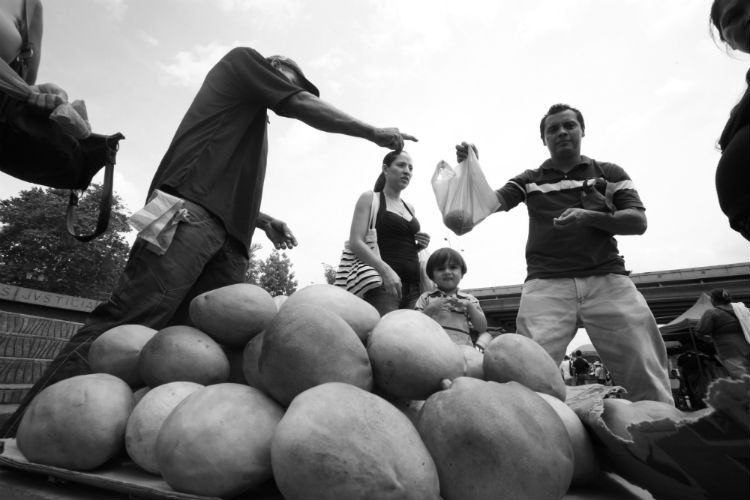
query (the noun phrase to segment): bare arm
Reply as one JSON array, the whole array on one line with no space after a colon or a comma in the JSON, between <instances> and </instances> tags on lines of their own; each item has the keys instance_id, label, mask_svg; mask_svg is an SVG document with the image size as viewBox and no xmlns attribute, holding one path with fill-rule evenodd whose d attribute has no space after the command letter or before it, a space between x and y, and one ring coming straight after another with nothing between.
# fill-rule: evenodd
<instances>
[{"instance_id":1,"label":"bare arm","mask_svg":"<svg viewBox=\"0 0 750 500\"><path fill-rule=\"evenodd\" d=\"M383 147L396 150L402 150L405 140L418 141L415 137L401 132L396 128L377 128L347 114L328 103L307 92L300 92L287 98L275 111L282 116L298 119L315 128L325 132L338 133L365 139Z\"/></svg>"},{"instance_id":2,"label":"bare arm","mask_svg":"<svg viewBox=\"0 0 750 500\"><path fill-rule=\"evenodd\" d=\"M474 329L479 332L486 332L487 328L487 321L485 316L481 309L477 305L470 302L468 305L468 315Z\"/></svg>"},{"instance_id":3,"label":"bare arm","mask_svg":"<svg viewBox=\"0 0 750 500\"><path fill-rule=\"evenodd\" d=\"M393 269L378 256L365 242L365 238L368 228L372 199L371 193L367 192L361 195L356 204L350 229L349 244L351 250L362 262L373 267L382 277L385 288L395 296L401 296L401 283L400 279ZM379 194L375 193L375 197Z\"/></svg>"},{"instance_id":4,"label":"bare arm","mask_svg":"<svg viewBox=\"0 0 750 500\"><path fill-rule=\"evenodd\" d=\"M596 228L612 234L627 235L640 235L646 232L647 226L647 219L644 211L640 209L634 208L619 210L612 213L601 212L577 208L568 208L558 218L554 219L554 227L561 230L568 228L579 226L586 226Z\"/></svg>"},{"instance_id":5,"label":"bare arm","mask_svg":"<svg viewBox=\"0 0 750 500\"><path fill-rule=\"evenodd\" d=\"M33 53L28 62L27 76L26 80L31 86L32 93L28 100L31 105L46 109L51 110L68 101L68 96L64 89L53 83L44 83L36 85L35 84L41 59L43 28L43 8L40 1L35 1L29 7L34 10L30 14L28 33L29 40L33 48Z\"/></svg>"}]
</instances>

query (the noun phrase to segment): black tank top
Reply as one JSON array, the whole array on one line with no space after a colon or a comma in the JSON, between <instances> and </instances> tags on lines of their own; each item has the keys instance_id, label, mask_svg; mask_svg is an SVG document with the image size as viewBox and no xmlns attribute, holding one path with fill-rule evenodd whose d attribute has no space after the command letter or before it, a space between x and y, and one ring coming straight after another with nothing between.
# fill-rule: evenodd
<instances>
[{"instance_id":1,"label":"black tank top","mask_svg":"<svg viewBox=\"0 0 750 500\"><path fill-rule=\"evenodd\" d=\"M398 275L403 284L419 284L420 277L418 251L414 236L420 229L420 224L409 208L404 204L407 210L412 215L412 219L408 221L396 213L387 211L385 196L381 190L380 194L380 203L376 221L376 225L378 246L381 257Z\"/></svg>"}]
</instances>

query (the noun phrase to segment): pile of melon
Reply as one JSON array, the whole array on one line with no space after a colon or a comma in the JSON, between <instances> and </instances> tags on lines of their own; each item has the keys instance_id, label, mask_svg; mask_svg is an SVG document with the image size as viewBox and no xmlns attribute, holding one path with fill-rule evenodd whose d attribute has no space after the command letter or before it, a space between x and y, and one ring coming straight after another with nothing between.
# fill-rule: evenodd
<instances>
[{"instance_id":1,"label":"pile of melon","mask_svg":"<svg viewBox=\"0 0 750 500\"><path fill-rule=\"evenodd\" d=\"M280 301L255 285L237 284L196 296L189 309L193 326L173 326L157 331L138 325L123 325L105 333L92 344L88 361L97 373L67 379L43 390L28 408L17 433L17 446L29 461L75 470L93 470L125 454L144 471L161 477L175 491L197 495L232 497L273 480L284 499L367 498L403 499L562 498L572 484L584 484L600 474L591 442L579 418L564 402L566 389L555 362L537 343L517 334L496 336L484 354L455 344L434 320L416 311L397 310L382 317L364 300L332 285L310 285Z\"/></svg>"}]
</instances>

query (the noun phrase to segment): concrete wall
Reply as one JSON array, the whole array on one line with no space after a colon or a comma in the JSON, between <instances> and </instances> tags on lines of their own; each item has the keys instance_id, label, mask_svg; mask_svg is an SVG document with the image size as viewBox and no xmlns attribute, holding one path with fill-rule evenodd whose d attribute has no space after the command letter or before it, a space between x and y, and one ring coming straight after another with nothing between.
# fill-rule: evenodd
<instances>
[{"instance_id":1,"label":"concrete wall","mask_svg":"<svg viewBox=\"0 0 750 500\"><path fill-rule=\"evenodd\" d=\"M0 311L62 320L82 323L86 317L100 302L90 299L82 298L36 290L0 283Z\"/></svg>"}]
</instances>

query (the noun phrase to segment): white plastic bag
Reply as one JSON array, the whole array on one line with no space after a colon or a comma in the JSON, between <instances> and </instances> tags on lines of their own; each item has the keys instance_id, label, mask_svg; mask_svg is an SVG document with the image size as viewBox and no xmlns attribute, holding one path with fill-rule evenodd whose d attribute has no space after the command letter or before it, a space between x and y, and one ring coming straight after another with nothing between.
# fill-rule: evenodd
<instances>
[{"instance_id":1,"label":"white plastic bag","mask_svg":"<svg viewBox=\"0 0 750 500\"><path fill-rule=\"evenodd\" d=\"M444 161L440 161L436 168L431 181L437 203L443 217L443 223L457 235L462 235L473 229L476 225L498 209L500 204L495 192L489 185L482 171L472 147L468 147L468 157L454 169Z\"/></svg>"}]
</instances>

